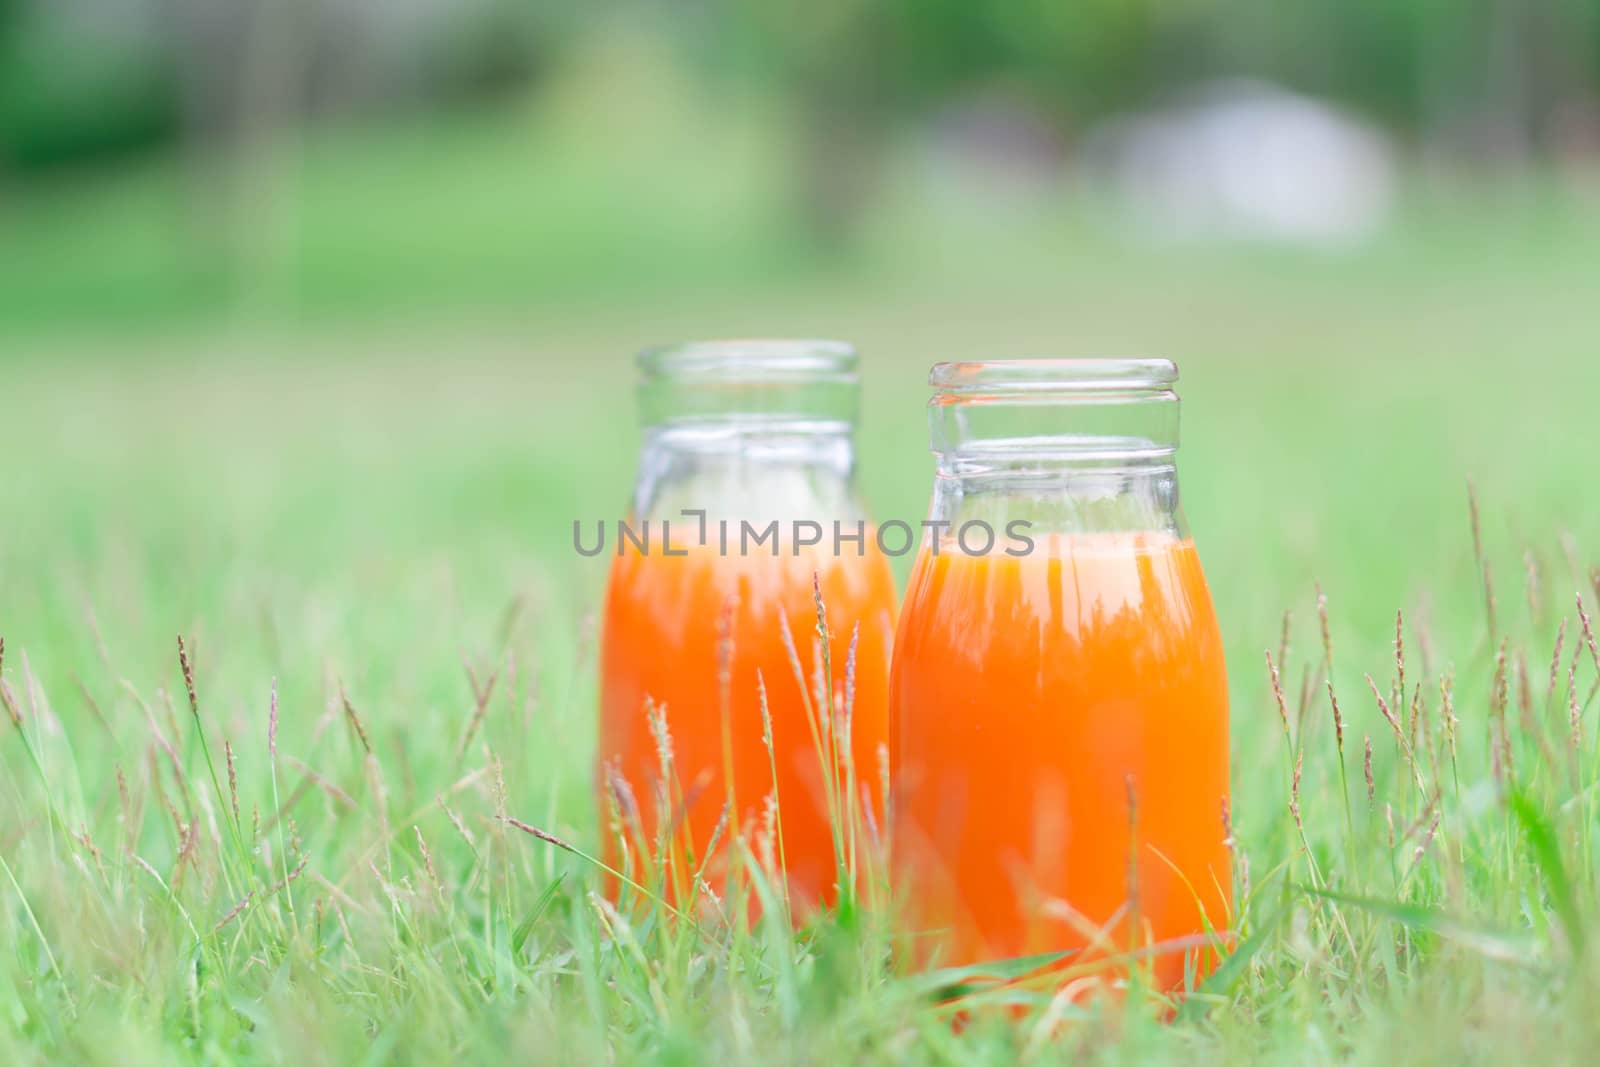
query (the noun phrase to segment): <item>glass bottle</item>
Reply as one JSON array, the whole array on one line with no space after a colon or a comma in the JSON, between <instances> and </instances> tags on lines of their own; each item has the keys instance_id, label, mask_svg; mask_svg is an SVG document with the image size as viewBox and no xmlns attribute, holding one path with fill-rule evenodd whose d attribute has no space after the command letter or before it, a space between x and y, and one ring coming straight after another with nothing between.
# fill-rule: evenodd
<instances>
[{"instance_id":1,"label":"glass bottle","mask_svg":"<svg viewBox=\"0 0 1600 1067\"><path fill-rule=\"evenodd\" d=\"M887 760L887 684L896 605L892 574L854 487L854 433L859 391L854 348L837 342L761 340L698 343L647 351L640 356L639 408L644 431L629 520L617 529L605 606L597 783L610 865L675 901L706 904L708 887L728 910L730 893L758 912L746 880L730 881L731 843L744 838L739 854L760 864L797 919L836 899L837 887L864 859L868 826L882 825L881 789L860 789ZM819 635L817 597L826 605L827 654Z\"/></svg>"},{"instance_id":2,"label":"glass bottle","mask_svg":"<svg viewBox=\"0 0 1600 1067\"><path fill-rule=\"evenodd\" d=\"M1178 416L1175 365L1165 360L1046 360L945 363L932 368L931 438L937 466L928 526L901 611L890 689L894 800L893 870L914 961L922 965L970 965L1019 956L1065 953L1062 981L1124 978L1134 958L1158 988L1172 991L1216 966L1230 920L1231 872L1222 814L1229 790L1228 697L1222 646L1207 585L1180 508L1175 462Z\"/></svg>"}]
</instances>

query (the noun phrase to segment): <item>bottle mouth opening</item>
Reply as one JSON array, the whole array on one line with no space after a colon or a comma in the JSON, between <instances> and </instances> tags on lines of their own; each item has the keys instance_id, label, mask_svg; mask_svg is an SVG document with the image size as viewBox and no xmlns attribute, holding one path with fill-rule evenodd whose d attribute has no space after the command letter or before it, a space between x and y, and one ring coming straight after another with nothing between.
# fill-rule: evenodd
<instances>
[{"instance_id":1,"label":"bottle mouth opening","mask_svg":"<svg viewBox=\"0 0 1600 1067\"><path fill-rule=\"evenodd\" d=\"M811 339L736 339L682 343L649 348L640 353L636 360L644 384L662 381L726 385L803 384L856 384L858 356L856 349L846 342Z\"/></svg>"},{"instance_id":2,"label":"bottle mouth opening","mask_svg":"<svg viewBox=\"0 0 1600 1067\"><path fill-rule=\"evenodd\" d=\"M1126 359L1012 359L937 363L931 370L928 383L938 391L933 403L989 398L1039 399L1067 399L1075 395L1088 397L1141 396L1171 391L1179 376L1175 362L1159 358L1130 358Z\"/></svg>"}]
</instances>

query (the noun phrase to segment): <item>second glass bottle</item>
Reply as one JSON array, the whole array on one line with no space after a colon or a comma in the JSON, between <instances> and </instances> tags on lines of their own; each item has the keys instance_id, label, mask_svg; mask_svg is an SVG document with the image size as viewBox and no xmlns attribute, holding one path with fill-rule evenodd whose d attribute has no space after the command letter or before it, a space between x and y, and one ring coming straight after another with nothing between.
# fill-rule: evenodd
<instances>
[{"instance_id":1,"label":"second glass bottle","mask_svg":"<svg viewBox=\"0 0 1600 1067\"><path fill-rule=\"evenodd\" d=\"M931 431L938 464L930 513L943 535L926 538L902 607L891 686L895 803L893 870L918 965L970 965L1036 954L1066 954L1063 981L1112 984L1127 976L1135 959L1160 989L1176 990L1216 965L1229 922L1231 878L1223 818L1229 787L1228 696L1221 640L1204 576L1180 509L1175 465L1178 405L1173 364L1165 360L1057 361L942 363L932 371Z\"/></svg>"},{"instance_id":2,"label":"second glass bottle","mask_svg":"<svg viewBox=\"0 0 1600 1067\"><path fill-rule=\"evenodd\" d=\"M876 772L887 741L887 686L895 613L893 578L855 491L856 352L844 343L806 341L732 341L661 348L641 355L639 401L644 434L627 535L618 529L605 606L597 789L602 812L613 814L604 858L636 880L658 877L669 901L704 896L696 880L716 894L744 891L727 879L731 849L746 846L801 918L834 900L865 824L882 825ZM825 650L817 634L814 580L826 606L830 639ZM844 785L858 778L875 784L864 791ZM825 673L833 678L832 692L819 691Z\"/></svg>"}]
</instances>

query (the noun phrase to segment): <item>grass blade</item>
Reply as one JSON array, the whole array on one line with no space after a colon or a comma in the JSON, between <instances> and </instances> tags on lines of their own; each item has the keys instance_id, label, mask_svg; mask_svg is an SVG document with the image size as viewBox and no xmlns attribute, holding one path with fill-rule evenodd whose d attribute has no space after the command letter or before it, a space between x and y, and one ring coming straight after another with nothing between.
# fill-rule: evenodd
<instances>
[{"instance_id":1,"label":"grass blade","mask_svg":"<svg viewBox=\"0 0 1600 1067\"><path fill-rule=\"evenodd\" d=\"M1529 844L1555 911L1575 956L1583 956L1586 940L1585 930L1572 885L1566 872L1554 831L1545 815L1521 792L1513 792L1509 798L1509 804Z\"/></svg>"},{"instance_id":2,"label":"grass blade","mask_svg":"<svg viewBox=\"0 0 1600 1067\"><path fill-rule=\"evenodd\" d=\"M565 880L567 875L567 871L561 871L554 880L549 883L528 914L517 927L512 936L513 954L520 954L533 928L548 909Z\"/></svg>"},{"instance_id":3,"label":"grass blade","mask_svg":"<svg viewBox=\"0 0 1600 1067\"><path fill-rule=\"evenodd\" d=\"M1472 949L1489 958L1511 962L1532 963L1534 944L1530 938L1488 924L1429 908L1301 885L1297 887L1304 895L1350 906L1399 923L1409 929L1428 932Z\"/></svg>"},{"instance_id":4,"label":"grass blade","mask_svg":"<svg viewBox=\"0 0 1600 1067\"><path fill-rule=\"evenodd\" d=\"M1235 950L1224 958L1222 962L1179 1007L1176 1017L1177 1021L1187 1021L1200 1017L1210 1005L1209 1001L1226 995L1262 947L1275 935L1290 910L1287 905L1281 904L1270 920L1245 939Z\"/></svg>"}]
</instances>

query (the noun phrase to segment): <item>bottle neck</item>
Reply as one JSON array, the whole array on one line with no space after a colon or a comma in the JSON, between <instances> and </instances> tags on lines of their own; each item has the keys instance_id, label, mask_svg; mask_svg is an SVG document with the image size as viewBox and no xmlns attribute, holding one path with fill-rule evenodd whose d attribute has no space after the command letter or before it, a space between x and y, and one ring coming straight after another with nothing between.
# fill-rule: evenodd
<instances>
[{"instance_id":1,"label":"bottle neck","mask_svg":"<svg viewBox=\"0 0 1600 1067\"><path fill-rule=\"evenodd\" d=\"M649 350L641 354L638 361L641 373L637 394L640 419L646 427L681 422L763 419L775 421L855 423L859 390L855 350L844 343L823 341L751 340L694 343Z\"/></svg>"},{"instance_id":2,"label":"bottle neck","mask_svg":"<svg viewBox=\"0 0 1600 1067\"><path fill-rule=\"evenodd\" d=\"M651 351L640 358L639 407L645 430L632 508L636 517L669 517L683 510L703 511L710 517L761 521L856 516L852 485L855 461L853 436L858 397L854 350L837 342L741 341L695 344Z\"/></svg>"},{"instance_id":3,"label":"bottle neck","mask_svg":"<svg viewBox=\"0 0 1600 1067\"><path fill-rule=\"evenodd\" d=\"M828 420L779 419L751 417L683 420L646 428L634 493L633 512L640 517L672 516L685 509L703 510L713 517L758 520L853 516L854 428Z\"/></svg>"},{"instance_id":4,"label":"bottle neck","mask_svg":"<svg viewBox=\"0 0 1600 1067\"><path fill-rule=\"evenodd\" d=\"M953 464L941 459L935 480L930 519L956 526L979 520L999 531L1012 522L1025 522L1027 529L1040 534L1152 532L1185 538L1188 530L1181 511L1176 467L1160 460L1101 462L1058 460L1045 463L1034 460L1006 469L990 464L979 470L960 462Z\"/></svg>"},{"instance_id":5,"label":"bottle neck","mask_svg":"<svg viewBox=\"0 0 1600 1067\"><path fill-rule=\"evenodd\" d=\"M938 460L931 518L954 525L979 520L997 526L1022 520L1038 533L1152 532L1186 537L1177 483L1178 397L1171 387L1177 372L1167 360L1125 361L1013 361L939 365L930 379L939 390L930 403L930 439Z\"/></svg>"}]
</instances>

